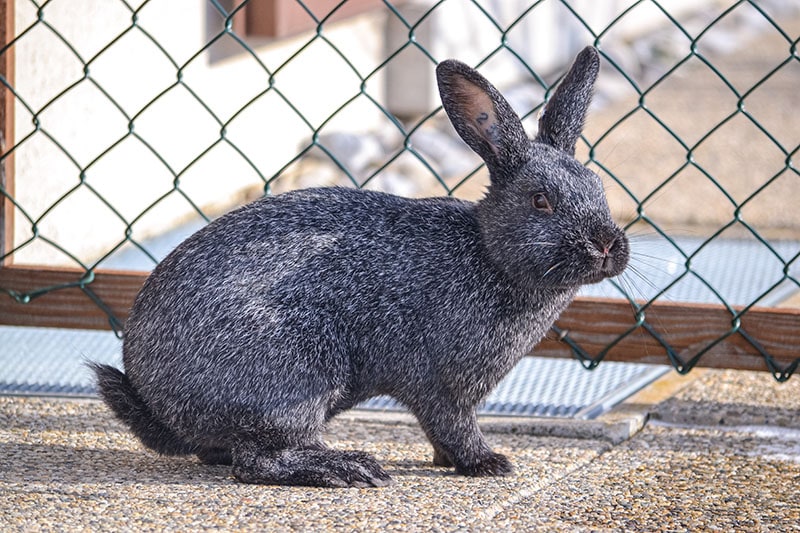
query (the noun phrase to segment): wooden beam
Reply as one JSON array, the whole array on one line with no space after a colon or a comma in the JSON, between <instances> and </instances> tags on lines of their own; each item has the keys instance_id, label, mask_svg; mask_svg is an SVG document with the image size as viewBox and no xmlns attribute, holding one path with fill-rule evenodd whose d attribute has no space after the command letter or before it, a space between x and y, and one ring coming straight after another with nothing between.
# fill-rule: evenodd
<instances>
[{"instance_id":1,"label":"wooden beam","mask_svg":"<svg viewBox=\"0 0 800 533\"><path fill-rule=\"evenodd\" d=\"M56 287L79 283L84 277L85 271L78 269L58 268L39 266L12 265L0 268L0 324L23 326L58 327L85 329L110 329L109 316L93 301L92 294L99 299L122 325L136 296L148 274L141 272L111 271L97 271L92 282L85 285L91 294L77 285L59 289L36 296L26 303L21 303L4 292L11 291L20 295L48 287Z\"/></svg>"},{"instance_id":2,"label":"wooden beam","mask_svg":"<svg viewBox=\"0 0 800 533\"><path fill-rule=\"evenodd\" d=\"M744 336L733 328L732 315L722 306L666 302L652 304L644 314L645 322L655 333L672 346L678 356L685 362L722 336L729 335L705 353L696 366L756 370L769 370L762 356ZM596 357L611 343L616 343L605 356L604 360L659 364L670 364L666 348L642 325L638 326L635 313L627 302L621 300L578 298L563 314L557 323L560 328L569 332L569 337L591 356ZM48 292L23 304L0 292L0 324L101 329L109 329L108 317L85 290L76 286ZM741 318L740 329L756 341L783 367L800 357L800 309L753 308ZM98 271L93 281L86 285L107 307L120 323L124 323L130 307L146 276L144 272ZM37 289L80 282L84 274L82 270L38 267L9 266L0 268L0 289L23 294ZM535 355L554 357L572 357L572 352L566 343L548 337L534 351ZM620 335L632 328L633 332L620 340Z\"/></svg>"},{"instance_id":3,"label":"wooden beam","mask_svg":"<svg viewBox=\"0 0 800 533\"><path fill-rule=\"evenodd\" d=\"M741 317L739 328L734 327L734 316L722 305L667 302L656 302L644 312L645 322L650 329L674 350L675 354L685 363L701 351L705 352L697 366L754 370L769 370L763 357L739 330L756 341L783 367L800 358L800 309L753 308ZM636 315L629 303L619 300L579 298L562 315L557 323L562 330L567 330L570 338L593 358L601 354L609 344L616 343L605 355L605 360L660 364L671 364L666 348L643 324L637 327ZM564 343L554 339L546 339L534 351L536 355L558 357L571 356ZM623 338L619 337L633 327L633 331ZM721 336L726 339L714 344Z\"/></svg>"},{"instance_id":4,"label":"wooden beam","mask_svg":"<svg viewBox=\"0 0 800 533\"><path fill-rule=\"evenodd\" d=\"M5 194L0 194L0 258L13 248L14 234L14 207L10 199L14 193L14 155L6 151L14 146L14 99L12 94L4 85L0 85L0 186L5 190ZM14 0L1 0L0 5L0 47L4 46L14 38ZM15 64L14 50L12 46L0 55L0 75L13 87ZM0 267L11 262L11 255L4 259L0 259Z\"/></svg>"}]
</instances>

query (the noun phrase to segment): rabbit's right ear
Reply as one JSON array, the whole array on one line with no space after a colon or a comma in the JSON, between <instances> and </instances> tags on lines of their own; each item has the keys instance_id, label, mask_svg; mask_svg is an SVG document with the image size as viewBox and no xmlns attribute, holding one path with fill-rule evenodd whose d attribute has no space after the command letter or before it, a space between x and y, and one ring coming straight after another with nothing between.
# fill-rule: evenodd
<instances>
[{"instance_id":1,"label":"rabbit's right ear","mask_svg":"<svg viewBox=\"0 0 800 533\"><path fill-rule=\"evenodd\" d=\"M440 63L436 68L438 84L443 106L453 126L461 137L487 164L492 169L514 169L523 161L530 143L519 118L502 95L479 73L461 62L453 60L447 60ZM497 177L493 172L493 180Z\"/></svg>"},{"instance_id":2,"label":"rabbit's right ear","mask_svg":"<svg viewBox=\"0 0 800 533\"><path fill-rule=\"evenodd\" d=\"M587 112L591 101L594 84L598 75L600 64L599 53L594 47L588 46L579 53L570 69L546 105L539 119L539 131L535 140L552 146L574 156L576 145L584 127Z\"/></svg>"}]
</instances>

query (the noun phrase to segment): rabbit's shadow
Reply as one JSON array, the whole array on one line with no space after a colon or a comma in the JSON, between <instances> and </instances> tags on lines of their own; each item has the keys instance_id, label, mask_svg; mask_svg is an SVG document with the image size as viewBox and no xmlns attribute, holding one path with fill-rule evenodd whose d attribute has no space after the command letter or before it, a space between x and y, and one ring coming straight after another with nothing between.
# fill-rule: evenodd
<instances>
[{"instance_id":1,"label":"rabbit's shadow","mask_svg":"<svg viewBox=\"0 0 800 533\"><path fill-rule=\"evenodd\" d=\"M158 483L163 484L194 484L201 480L204 484L230 483L230 467L206 465L187 457L163 457L144 451L119 449L75 447L61 444L19 443L1 443L0 455L8 459L3 476L7 482L48 483L55 481L66 485L103 483L124 484Z\"/></svg>"},{"instance_id":2,"label":"rabbit's shadow","mask_svg":"<svg viewBox=\"0 0 800 533\"><path fill-rule=\"evenodd\" d=\"M231 473L231 467L224 465L209 465L202 463L194 457L164 457L145 450L76 447L64 444L18 443L1 443L0 455L8 460L3 470L4 482L49 483L56 481L65 485L76 484L106 484L123 485L127 484L214 485L230 485L236 483ZM445 477L454 473L452 469L434 467L429 460L401 460L380 462L392 478L414 477Z\"/></svg>"},{"instance_id":3,"label":"rabbit's shadow","mask_svg":"<svg viewBox=\"0 0 800 533\"><path fill-rule=\"evenodd\" d=\"M418 460L406 460L378 461L392 477L430 477L428 478L456 476L454 468L434 466L430 460L422 459Z\"/></svg>"}]
</instances>

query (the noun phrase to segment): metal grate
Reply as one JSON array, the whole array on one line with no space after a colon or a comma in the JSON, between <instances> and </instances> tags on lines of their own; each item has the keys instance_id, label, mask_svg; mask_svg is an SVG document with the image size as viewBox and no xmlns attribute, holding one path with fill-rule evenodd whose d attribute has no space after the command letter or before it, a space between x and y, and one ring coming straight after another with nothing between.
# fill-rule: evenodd
<instances>
[{"instance_id":1,"label":"metal grate","mask_svg":"<svg viewBox=\"0 0 800 533\"><path fill-rule=\"evenodd\" d=\"M88 361L117 365L121 364L121 341L111 332L92 331L55 328L27 328L0 326L0 394L46 394L72 396L93 396L95 392L92 375L86 365Z\"/></svg>"},{"instance_id":2,"label":"metal grate","mask_svg":"<svg viewBox=\"0 0 800 533\"><path fill-rule=\"evenodd\" d=\"M571 360L548 359L531 357L524 359L498 386L481 409L483 414L522 415L552 417L578 417L593 418L667 371L668 367L608 362L592 372L578 372L579 362ZM84 363L93 361L121 366L121 342L113 333L92 331L48 328L24 328L0 326L0 394L39 395L94 397L96 393L92 375ZM359 406L367 409L398 410L403 408L389 398L379 397Z\"/></svg>"}]
</instances>

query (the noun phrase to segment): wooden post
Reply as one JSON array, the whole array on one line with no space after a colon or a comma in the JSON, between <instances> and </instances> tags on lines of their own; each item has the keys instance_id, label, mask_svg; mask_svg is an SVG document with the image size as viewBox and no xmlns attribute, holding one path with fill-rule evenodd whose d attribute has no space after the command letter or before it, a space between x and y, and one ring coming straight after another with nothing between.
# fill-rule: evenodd
<instances>
[{"instance_id":1,"label":"wooden post","mask_svg":"<svg viewBox=\"0 0 800 533\"><path fill-rule=\"evenodd\" d=\"M6 255L13 247L14 235L14 207L10 198L14 193L14 154L6 152L14 145L14 99L10 90L4 85L0 85L0 185L5 192L0 197L0 256ZM14 0L0 0L0 51L14 38ZM13 47L4 50L0 56L0 76L9 85L13 87L14 83L14 71L15 63ZM11 255L0 260L0 268L11 263Z\"/></svg>"}]
</instances>

